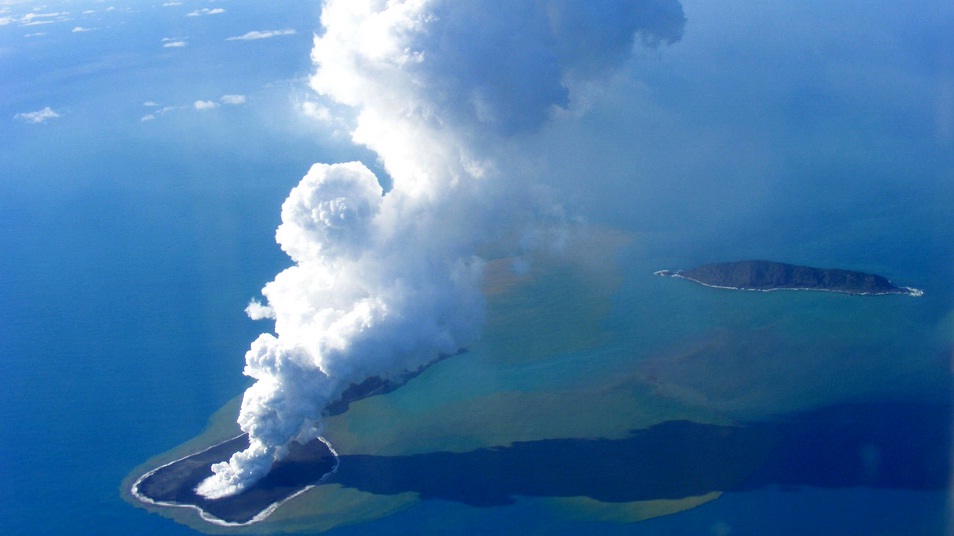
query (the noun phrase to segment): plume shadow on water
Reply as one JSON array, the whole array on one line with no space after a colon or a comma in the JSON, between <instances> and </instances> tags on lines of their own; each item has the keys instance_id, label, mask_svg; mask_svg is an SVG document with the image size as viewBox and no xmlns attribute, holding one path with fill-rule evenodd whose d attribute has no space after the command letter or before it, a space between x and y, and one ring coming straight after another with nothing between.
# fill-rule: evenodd
<instances>
[{"instance_id":1,"label":"plume shadow on water","mask_svg":"<svg viewBox=\"0 0 954 536\"><path fill-rule=\"evenodd\" d=\"M294 444L289 456L277 463L267 477L249 489L233 497L209 501L193 493L196 485L211 473L208 466L248 446L244 435L159 469L139 482L139 493L155 501L193 505L226 522L246 523L275 503L321 481L380 495L414 492L423 500L449 500L477 507L493 507L512 503L516 497L586 497L605 502L627 502L661 499L677 499L719 491L740 491L775 486L794 489L803 486L826 488L872 487L886 489L945 490L950 472L951 421L952 413L950 405L918 403L841 404L768 421L732 426L707 425L685 421L670 421L632 432L624 439L547 439L459 453L441 452L402 456L342 455L334 474L334 457L320 440L304 445Z\"/></svg>"},{"instance_id":2,"label":"plume shadow on water","mask_svg":"<svg viewBox=\"0 0 954 536\"><path fill-rule=\"evenodd\" d=\"M406 456L343 456L339 471L330 481L376 494L394 494L413 491L423 499L452 500L481 508L510 504L516 496L551 497L585 496L605 502L624 502L648 499L681 498L739 485L757 466L774 441L770 434L753 428L703 425L682 421L672 421L634 432L626 439L555 439L515 443L509 447L488 448L462 453L443 452Z\"/></svg>"},{"instance_id":3,"label":"plume shadow on water","mask_svg":"<svg viewBox=\"0 0 954 536\"><path fill-rule=\"evenodd\" d=\"M603 502L624 502L659 499L676 499L718 491L736 491L770 486L840 488L863 486L875 488L945 490L949 471L951 409L948 405L886 404L838 405L769 422L737 426L715 426L682 421L666 422L632 433L625 439L556 439L516 443L508 447L481 449L463 453L443 452L405 456L343 455L339 469L328 481L377 494L418 493L421 498L449 500L481 507L509 504L517 497L565 497L586 496Z\"/></svg>"}]
</instances>

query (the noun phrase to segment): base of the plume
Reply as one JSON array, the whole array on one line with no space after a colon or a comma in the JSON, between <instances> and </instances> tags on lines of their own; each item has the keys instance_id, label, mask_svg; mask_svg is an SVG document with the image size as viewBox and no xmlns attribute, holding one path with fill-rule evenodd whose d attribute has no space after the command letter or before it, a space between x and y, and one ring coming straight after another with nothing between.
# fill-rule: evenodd
<instances>
[{"instance_id":1,"label":"base of the plume","mask_svg":"<svg viewBox=\"0 0 954 536\"><path fill-rule=\"evenodd\" d=\"M242 435L157 468L139 478L132 486L131 493L143 502L156 505L195 508L206 521L221 525L240 526L263 520L283 503L312 487L334 472L338 463L337 455L328 443L320 438L303 445L292 442L287 456L275 463L269 473L258 482L237 494L216 499L205 498L195 492L197 485L212 475L211 465L228 459L234 453L249 447L248 435Z\"/></svg>"},{"instance_id":2,"label":"base of the plume","mask_svg":"<svg viewBox=\"0 0 954 536\"><path fill-rule=\"evenodd\" d=\"M236 494L214 499L204 497L195 491L201 482L212 476L211 465L228 460L233 454L249 447L248 434L241 435L157 468L140 477L131 488L132 495L142 502L154 505L191 508L196 509L205 520L218 525L239 526L251 524L265 519L283 503L320 483L334 473L338 465L338 455L326 440L319 438L303 445L294 442L289 445L289 454L273 465L269 473L261 480ZM406 371L389 379L370 377L345 389L340 398L325 407L324 415L337 415L345 412L351 403L365 398L386 394L400 387L420 374L429 367L452 356L448 354L440 354L437 358L411 371ZM458 355L468 352L463 348L453 355Z\"/></svg>"}]
</instances>

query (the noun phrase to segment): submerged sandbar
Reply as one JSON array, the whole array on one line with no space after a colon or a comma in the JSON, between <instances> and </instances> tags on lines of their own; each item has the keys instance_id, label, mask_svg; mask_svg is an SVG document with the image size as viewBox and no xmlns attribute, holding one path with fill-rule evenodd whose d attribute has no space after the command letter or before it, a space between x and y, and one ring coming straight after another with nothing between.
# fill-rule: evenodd
<instances>
[{"instance_id":1,"label":"submerged sandbar","mask_svg":"<svg viewBox=\"0 0 954 536\"><path fill-rule=\"evenodd\" d=\"M657 275L685 279L710 287L740 290L767 291L778 290L817 290L862 295L903 294L921 297L923 291L909 287L898 287L882 276L858 271L839 269L827 269L762 260L745 260L732 262L705 264L689 270L661 270L654 273Z\"/></svg>"}]
</instances>

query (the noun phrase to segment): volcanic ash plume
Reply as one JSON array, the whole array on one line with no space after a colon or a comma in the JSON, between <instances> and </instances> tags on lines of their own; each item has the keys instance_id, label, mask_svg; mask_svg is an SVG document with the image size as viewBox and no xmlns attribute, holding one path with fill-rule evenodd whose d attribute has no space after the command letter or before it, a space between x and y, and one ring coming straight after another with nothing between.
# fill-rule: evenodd
<instances>
[{"instance_id":1,"label":"volcanic ash plume","mask_svg":"<svg viewBox=\"0 0 954 536\"><path fill-rule=\"evenodd\" d=\"M275 334L260 334L247 353L244 373L257 381L245 393L238 421L251 440L249 448L212 467L214 474L196 488L201 495L212 499L236 494L265 475L293 440L307 441L319 436L323 408L341 397L346 388L372 377L389 379L455 352L478 335L483 308L479 287L482 263L473 253L479 244L522 225L550 209L530 193L535 179L515 154L513 136L534 131L558 110L569 106L574 85L605 76L626 58L638 34L648 44L679 39L684 20L677 0L608 0L597 5L577 0L516 0L496 4L465 0L327 0L322 11L323 34L315 38L312 58L317 67L310 86L336 107L351 109L352 139L375 151L394 184L385 194L377 177L361 163L315 164L284 203L276 240L296 264L277 275L262 291L267 303L252 302L246 311L253 318L274 318Z\"/></svg>"}]
</instances>

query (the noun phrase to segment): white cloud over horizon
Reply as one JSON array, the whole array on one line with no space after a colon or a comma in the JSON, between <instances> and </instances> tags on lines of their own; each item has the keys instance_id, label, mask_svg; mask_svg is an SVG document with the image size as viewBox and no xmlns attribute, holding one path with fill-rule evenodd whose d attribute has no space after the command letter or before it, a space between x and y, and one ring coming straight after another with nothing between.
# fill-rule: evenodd
<instances>
[{"instance_id":1,"label":"white cloud over horizon","mask_svg":"<svg viewBox=\"0 0 954 536\"><path fill-rule=\"evenodd\" d=\"M306 101L300 104L301 112L307 117L324 122L330 122L332 119L331 111L325 106L311 101Z\"/></svg>"},{"instance_id":2,"label":"white cloud over horizon","mask_svg":"<svg viewBox=\"0 0 954 536\"><path fill-rule=\"evenodd\" d=\"M25 27L30 26L34 26L52 24L58 21L42 19L40 20L35 20L21 23L20 25Z\"/></svg>"},{"instance_id":3,"label":"white cloud over horizon","mask_svg":"<svg viewBox=\"0 0 954 536\"><path fill-rule=\"evenodd\" d=\"M33 112L17 113L14 117L14 119L19 119L28 123L36 124L40 124L53 119L60 118L61 114L53 110L51 107L48 106L41 110Z\"/></svg>"},{"instance_id":4,"label":"white cloud over horizon","mask_svg":"<svg viewBox=\"0 0 954 536\"><path fill-rule=\"evenodd\" d=\"M218 108L223 105L232 107L246 104L248 101L247 96L239 94L226 94L220 97L218 101L206 99L198 99L187 105L168 105L164 106L160 103L152 100L147 100L142 103L143 107L154 109L154 110L140 118L140 122L152 121L171 112L188 111L203 113Z\"/></svg>"},{"instance_id":5,"label":"white cloud over horizon","mask_svg":"<svg viewBox=\"0 0 954 536\"><path fill-rule=\"evenodd\" d=\"M164 106L160 108L160 104L153 101L147 101L142 104L148 108L157 108L156 110L141 117L140 121L142 122L155 120L160 116L173 111L178 110L194 108L194 106Z\"/></svg>"},{"instance_id":6,"label":"white cloud over horizon","mask_svg":"<svg viewBox=\"0 0 954 536\"><path fill-rule=\"evenodd\" d=\"M4 26L17 23L23 27L51 24L57 22L69 20L69 12L55 12L45 13L33 11L22 15L6 15L0 16L0 26Z\"/></svg>"},{"instance_id":7,"label":"white cloud over horizon","mask_svg":"<svg viewBox=\"0 0 954 536\"><path fill-rule=\"evenodd\" d=\"M161 39L163 49L164 48L180 48L187 47L188 43L187 38L183 37L165 37Z\"/></svg>"},{"instance_id":8,"label":"white cloud over horizon","mask_svg":"<svg viewBox=\"0 0 954 536\"><path fill-rule=\"evenodd\" d=\"M223 104L232 105L240 105L246 103L246 95L230 94L226 94L221 97L220 100Z\"/></svg>"},{"instance_id":9,"label":"white cloud over horizon","mask_svg":"<svg viewBox=\"0 0 954 536\"><path fill-rule=\"evenodd\" d=\"M287 36L296 34L296 30L288 28L287 29L262 31L251 31L239 36L235 36L226 38L227 41L242 41L266 39L281 36Z\"/></svg>"},{"instance_id":10,"label":"white cloud over horizon","mask_svg":"<svg viewBox=\"0 0 954 536\"><path fill-rule=\"evenodd\" d=\"M217 102L206 100L196 100L193 105L195 109L201 111L213 109L219 106Z\"/></svg>"},{"instance_id":11,"label":"white cloud over horizon","mask_svg":"<svg viewBox=\"0 0 954 536\"><path fill-rule=\"evenodd\" d=\"M187 17L196 17L208 15L215 15L222 14L226 12L226 10L222 8L203 8L198 10L195 10L185 15Z\"/></svg>"}]
</instances>

